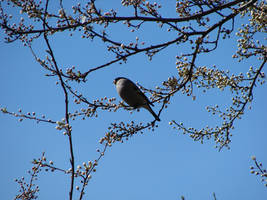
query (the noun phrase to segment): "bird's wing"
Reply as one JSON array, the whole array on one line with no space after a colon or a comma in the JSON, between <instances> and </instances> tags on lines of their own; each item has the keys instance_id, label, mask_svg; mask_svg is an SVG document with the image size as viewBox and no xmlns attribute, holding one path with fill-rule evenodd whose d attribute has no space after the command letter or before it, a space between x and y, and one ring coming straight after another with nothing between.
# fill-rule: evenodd
<instances>
[{"instance_id":1,"label":"bird's wing","mask_svg":"<svg viewBox=\"0 0 267 200\"><path fill-rule=\"evenodd\" d=\"M133 88L138 94L144 98L147 103L153 106L155 106L153 104L141 90L133 83L134 84L131 84Z\"/></svg>"}]
</instances>

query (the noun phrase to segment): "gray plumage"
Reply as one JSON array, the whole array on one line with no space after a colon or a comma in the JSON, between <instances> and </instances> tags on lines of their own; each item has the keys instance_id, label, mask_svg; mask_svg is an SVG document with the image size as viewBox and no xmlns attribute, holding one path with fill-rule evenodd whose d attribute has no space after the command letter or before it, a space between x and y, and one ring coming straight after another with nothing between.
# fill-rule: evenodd
<instances>
[{"instance_id":1,"label":"gray plumage","mask_svg":"<svg viewBox=\"0 0 267 200\"><path fill-rule=\"evenodd\" d=\"M150 106L151 104L153 107L153 104L137 86L130 80L126 78L122 77L119 77L114 80L114 84L116 85L116 89L120 97L130 106L134 108L138 108L142 107L146 109L153 115L156 120L160 121L159 117L157 116Z\"/></svg>"}]
</instances>

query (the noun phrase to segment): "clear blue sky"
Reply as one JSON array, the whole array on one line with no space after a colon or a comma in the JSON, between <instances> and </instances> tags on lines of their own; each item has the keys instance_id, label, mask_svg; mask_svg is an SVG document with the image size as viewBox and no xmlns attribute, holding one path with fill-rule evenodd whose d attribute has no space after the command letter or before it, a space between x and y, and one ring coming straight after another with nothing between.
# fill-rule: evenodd
<instances>
[{"instance_id":1,"label":"clear blue sky","mask_svg":"<svg viewBox=\"0 0 267 200\"><path fill-rule=\"evenodd\" d=\"M202 144L193 141L187 136L171 128L168 124L173 119L184 124L198 128L208 125L215 126L218 120L205 111L205 106L214 104L225 105L225 102L231 102L231 97L227 93L222 93L217 90L212 90L204 94L195 89L196 101L179 93L172 99L170 107L162 112L160 126L153 132L145 131L143 135L136 135L123 144L116 144L108 149L87 187L85 199L101 200L106 199L126 200L147 199L159 200L166 199L179 199L182 194L187 200L212 199L212 193L215 192L218 200L236 200L267 199L267 191L260 178L250 174L251 156L255 155L267 168L267 137L266 130L267 116L267 84L255 88L254 99L251 110L247 110L243 118L236 123L232 138L231 149L219 152L215 149L213 141L206 141ZM9 44L3 43L3 32L1 31L0 51L1 55L0 106L15 112L20 108L25 112L35 112L39 117L43 114L49 118L59 122L64 116L64 96L61 87L55 84L57 78L45 77L46 72L35 61L29 49L22 46L20 42ZM41 123L37 124L29 119L19 123L17 118L0 113L1 132L0 151L1 158L0 173L1 199L13 199L19 189L18 184L13 180L23 176L28 179L27 170L31 169L31 159L40 157L42 152L46 152L47 160L53 160L56 166L69 169L69 150L67 137L63 135L61 131L56 130L54 125ZM176 76L175 55L180 55L186 47L171 46L154 57L152 61L148 61L146 55L140 55L130 58L126 64L114 64L107 68L95 72L88 76L86 83L73 84L74 88L80 91L90 100L103 97L115 97L120 100L112 83L113 79L118 76L124 76L138 82L147 88L154 88L159 85L170 76ZM154 118L145 110L131 114L127 111L120 109L117 113L99 110L98 118L88 118L83 121L78 119L72 122L74 151L77 165L97 158L96 148L104 148L98 142L104 135L110 123L124 121L149 122ZM80 33L75 33L71 39L67 34L59 34L51 39L58 64L63 68L77 66L82 72L107 61L112 57L104 51L105 45L98 40L94 41L80 39ZM215 64L233 72L246 71L250 65L259 65L258 61L253 59L239 63L230 58L235 51L237 37L233 38L219 43L220 47L214 52L198 58L197 64L211 66ZM70 182L69 176L59 173L49 173L42 171L37 182L40 187L39 199L67 199ZM146 30L132 33L127 32L125 27L117 25L112 27L110 34L113 38L119 41L130 39L134 40L137 35L141 41L151 41L156 42L171 38L155 26L146 25ZM43 57L45 49L43 41L36 41L32 47ZM71 103L70 110L75 111L78 107ZM155 111L160 110L160 105L155 105ZM169 6L164 13L174 8ZM75 186L80 184L76 181Z\"/></svg>"}]
</instances>

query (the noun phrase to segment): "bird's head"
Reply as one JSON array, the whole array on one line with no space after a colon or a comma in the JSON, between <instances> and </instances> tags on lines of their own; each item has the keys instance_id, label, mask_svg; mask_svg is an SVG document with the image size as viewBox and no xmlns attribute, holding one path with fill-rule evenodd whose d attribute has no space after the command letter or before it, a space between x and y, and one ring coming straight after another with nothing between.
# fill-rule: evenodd
<instances>
[{"instance_id":1,"label":"bird's head","mask_svg":"<svg viewBox=\"0 0 267 200\"><path fill-rule=\"evenodd\" d=\"M127 79L123 77L118 77L114 79L113 83L116 85L117 82L121 79Z\"/></svg>"}]
</instances>

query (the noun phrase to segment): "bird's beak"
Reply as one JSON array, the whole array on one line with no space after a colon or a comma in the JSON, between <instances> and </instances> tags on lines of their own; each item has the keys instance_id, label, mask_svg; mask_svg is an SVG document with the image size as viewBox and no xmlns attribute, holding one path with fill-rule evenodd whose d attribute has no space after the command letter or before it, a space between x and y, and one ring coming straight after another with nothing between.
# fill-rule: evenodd
<instances>
[{"instance_id":1,"label":"bird's beak","mask_svg":"<svg viewBox=\"0 0 267 200\"><path fill-rule=\"evenodd\" d=\"M115 80L113 80L113 84L116 84Z\"/></svg>"}]
</instances>

